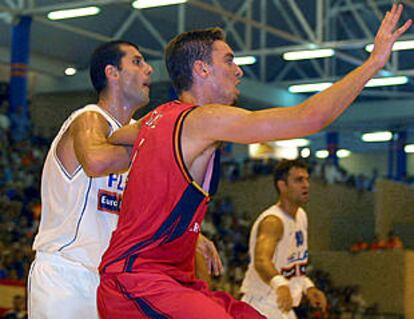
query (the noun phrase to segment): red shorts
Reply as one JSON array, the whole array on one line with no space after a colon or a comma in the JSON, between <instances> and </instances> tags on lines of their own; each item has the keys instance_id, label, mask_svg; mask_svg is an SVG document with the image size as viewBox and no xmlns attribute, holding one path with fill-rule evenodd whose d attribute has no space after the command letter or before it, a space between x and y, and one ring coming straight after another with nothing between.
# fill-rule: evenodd
<instances>
[{"instance_id":1,"label":"red shorts","mask_svg":"<svg viewBox=\"0 0 414 319\"><path fill-rule=\"evenodd\" d=\"M98 290L98 309L101 319L117 318L126 319L134 318L185 319L195 318L200 319L229 319L233 318L242 319L266 318L246 303L234 299L230 294L223 292L215 292L208 290L207 284L202 281L195 281L187 286L181 284L165 274L131 273L123 273L119 274L101 274L101 280Z\"/></svg>"}]
</instances>

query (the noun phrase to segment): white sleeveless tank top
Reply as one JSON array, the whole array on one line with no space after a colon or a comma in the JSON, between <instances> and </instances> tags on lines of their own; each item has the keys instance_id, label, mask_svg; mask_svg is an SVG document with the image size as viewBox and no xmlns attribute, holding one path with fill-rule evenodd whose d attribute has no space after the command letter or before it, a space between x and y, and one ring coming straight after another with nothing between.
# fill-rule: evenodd
<instances>
[{"instance_id":1,"label":"white sleeveless tank top","mask_svg":"<svg viewBox=\"0 0 414 319\"><path fill-rule=\"evenodd\" d=\"M88 177L80 165L71 175L66 171L56 154L56 148L61 138L76 117L86 112L98 112L106 119L111 129L111 134L122 126L117 120L96 105L88 105L71 114L62 126L54 140L47 155L42 174L41 191L42 206L39 230L33 245L33 249L40 252L57 254L71 261L79 263L96 272L102 255L109 244L111 234L117 224L120 206L127 176L127 172L122 174L113 174L103 177Z\"/></svg>"},{"instance_id":2,"label":"white sleeveless tank top","mask_svg":"<svg viewBox=\"0 0 414 319\"><path fill-rule=\"evenodd\" d=\"M283 227L283 234L281 239L277 245L272 259L276 270L286 278L289 279L289 286L295 306L299 304L302 296L303 286L302 280L295 280L306 273L306 267L308 260L307 229L307 217L305 211L301 208L299 208L294 218L286 213L277 205L273 205L265 211L258 217L253 226L250 234L249 247L250 263L240 290L246 294L253 294L263 296L274 296L273 288L262 280L255 268L254 261L255 250L258 227L261 221L268 216L276 216L282 221Z\"/></svg>"}]
</instances>

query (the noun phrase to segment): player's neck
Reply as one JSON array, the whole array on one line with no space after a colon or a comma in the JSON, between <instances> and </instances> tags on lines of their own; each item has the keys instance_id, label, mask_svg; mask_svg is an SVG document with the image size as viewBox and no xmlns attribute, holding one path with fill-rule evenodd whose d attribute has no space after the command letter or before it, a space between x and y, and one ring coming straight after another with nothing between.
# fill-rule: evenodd
<instances>
[{"instance_id":1,"label":"player's neck","mask_svg":"<svg viewBox=\"0 0 414 319\"><path fill-rule=\"evenodd\" d=\"M104 96L100 96L100 97L97 103L99 107L100 107L121 123L123 126L129 123L134 113L139 107L132 107L129 105L125 105L119 100Z\"/></svg>"},{"instance_id":2,"label":"player's neck","mask_svg":"<svg viewBox=\"0 0 414 319\"><path fill-rule=\"evenodd\" d=\"M200 90L196 87L190 90L182 92L179 97L179 100L183 103L197 105L212 104L217 103L210 96L207 91L208 90Z\"/></svg>"},{"instance_id":3,"label":"player's neck","mask_svg":"<svg viewBox=\"0 0 414 319\"><path fill-rule=\"evenodd\" d=\"M277 206L281 209L287 214L293 218L295 218L299 207L298 205L291 202L283 198L280 198L277 204Z\"/></svg>"}]
</instances>

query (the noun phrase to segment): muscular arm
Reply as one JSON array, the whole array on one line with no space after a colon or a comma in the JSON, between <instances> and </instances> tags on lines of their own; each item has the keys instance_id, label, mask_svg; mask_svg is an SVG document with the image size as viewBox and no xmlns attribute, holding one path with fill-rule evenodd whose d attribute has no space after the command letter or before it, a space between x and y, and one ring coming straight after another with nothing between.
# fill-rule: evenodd
<instances>
[{"instance_id":1,"label":"muscular arm","mask_svg":"<svg viewBox=\"0 0 414 319\"><path fill-rule=\"evenodd\" d=\"M94 177L107 175L111 173L121 172L127 169L129 162L129 149L125 147L110 144L107 138L110 132L110 128L103 116L96 112L86 112L78 117L71 126L70 131L70 135L73 141L73 146L77 161L81 164L87 175Z\"/></svg>"},{"instance_id":2,"label":"muscular arm","mask_svg":"<svg viewBox=\"0 0 414 319\"><path fill-rule=\"evenodd\" d=\"M280 219L274 216L268 216L261 221L259 225L257 234L255 250L254 262L255 268L261 278L266 284L270 284L270 281L274 276L279 275L278 271L276 270L272 261L275 251L277 243L279 242L283 234L283 225Z\"/></svg>"},{"instance_id":3,"label":"muscular arm","mask_svg":"<svg viewBox=\"0 0 414 319\"><path fill-rule=\"evenodd\" d=\"M281 274L276 270L272 261L276 248L277 243L279 242L283 234L283 225L280 219L274 216L269 216L264 218L259 225L256 242L254 260L255 268L259 275L266 284L272 286L271 282L273 278L280 277ZM286 281L286 284L282 284L275 288L274 289L276 296L276 301L280 310L287 312L291 310L293 302L289 288Z\"/></svg>"},{"instance_id":4,"label":"muscular arm","mask_svg":"<svg viewBox=\"0 0 414 319\"><path fill-rule=\"evenodd\" d=\"M220 105L205 105L195 110L189 117L188 130L189 136L197 136L202 142L203 146L219 141L226 141L247 144L257 142L291 138L313 134L331 123L351 104L362 90L367 82L383 67L388 60L393 44L411 25L411 20L407 21L401 28L395 30L402 11L402 6L394 5L391 11L386 15L376 36L374 49L367 61L329 88L298 105L286 108L273 108L261 111L251 112L237 108Z\"/></svg>"}]
</instances>

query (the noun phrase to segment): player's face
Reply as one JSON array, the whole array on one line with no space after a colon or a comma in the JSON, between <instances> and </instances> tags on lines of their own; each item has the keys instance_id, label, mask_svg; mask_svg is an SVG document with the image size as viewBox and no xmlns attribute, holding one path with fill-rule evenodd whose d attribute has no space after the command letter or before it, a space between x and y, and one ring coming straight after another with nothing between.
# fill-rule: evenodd
<instances>
[{"instance_id":1,"label":"player's face","mask_svg":"<svg viewBox=\"0 0 414 319\"><path fill-rule=\"evenodd\" d=\"M234 63L234 54L230 47L223 41L218 40L213 43L212 58L212 63L208 66L211 73L209 80L213 89L213 103L229 104L233 104L238 97L240 93L237 87L240 83L240 79L243 75L243 72L239 66Z\"/></svg>"},{"instance_id":2,"label":"player's face","mask_svg":"<svg viewBox=\"0 0 414 319\"><path fill-rule=\"evenodd\" d=\"M120 83L124 99L129 103L133 104L146 105L149 101L149 96L151 80L151 75L153 71L152 67L147 63L141 53L133 46L124 45L121 47L125 54L121 60L120 79Z\"/></svg>"},{"instance_id":3,"label":"player's face","mask_svg":"<svg viewBox=\"0 0 414 319\"><path fill-rule=\"evenodd\" d=\"M289 201L299 206L301 206L307 203L309 199L309 174L306 169L301 168L297 167L292 167L289 172L286 183L285 195Z\"/></svg>"}]
</instances>

